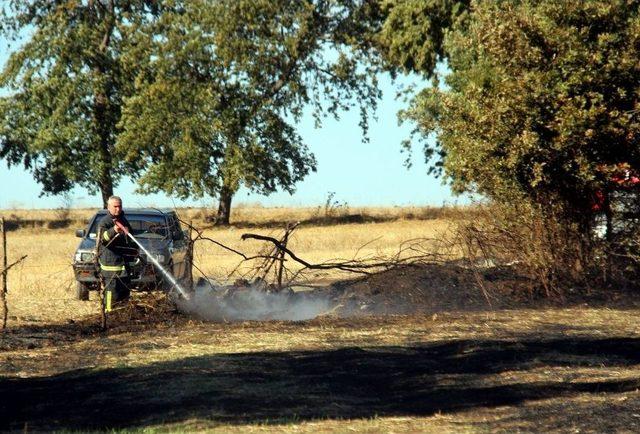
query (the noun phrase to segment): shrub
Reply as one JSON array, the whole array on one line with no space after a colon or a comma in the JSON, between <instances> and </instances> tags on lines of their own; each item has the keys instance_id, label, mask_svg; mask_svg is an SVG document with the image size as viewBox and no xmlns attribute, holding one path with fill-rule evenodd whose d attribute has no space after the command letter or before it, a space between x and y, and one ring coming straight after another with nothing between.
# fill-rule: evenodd
<instances>
[{"instance_id":1,"label":"shrub","mask_svg":"<svg viewBox=\"0 0 640 434\"><path fill-rule=\"evenodd\" d=\"M514 272L528 277L534 283L526 289L532 295L542 295L548 297L561 297L566 289L575 287L588 288L594 273L601 276L601 268L598 264L595 245L578 225L563 217L561 210L551 207L543 208L523 202L516 202L511 204L492 203L487 205L479 205L473 219L461 220L458 226L456 240L462 248L464 256L477 268L494 267L510 267Z\"/></svg>"}]
</instances>

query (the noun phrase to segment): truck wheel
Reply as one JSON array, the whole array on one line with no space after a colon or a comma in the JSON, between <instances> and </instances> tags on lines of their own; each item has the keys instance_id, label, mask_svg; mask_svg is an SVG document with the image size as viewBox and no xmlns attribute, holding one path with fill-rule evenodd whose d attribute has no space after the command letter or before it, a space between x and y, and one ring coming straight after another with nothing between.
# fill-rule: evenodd
<instances>
[{"instance_id":1,"label":"truck wheel","mask_svg":"<svg viewBox=\"0 0 640 434\"><path fill-rule=\"evenodd\" d=\"M76 296L77 300L84 301L88 301L89 299L89 289L87 285L81 282L75 282L77 283L76 288Z\"/></svg>"}]
</instances>

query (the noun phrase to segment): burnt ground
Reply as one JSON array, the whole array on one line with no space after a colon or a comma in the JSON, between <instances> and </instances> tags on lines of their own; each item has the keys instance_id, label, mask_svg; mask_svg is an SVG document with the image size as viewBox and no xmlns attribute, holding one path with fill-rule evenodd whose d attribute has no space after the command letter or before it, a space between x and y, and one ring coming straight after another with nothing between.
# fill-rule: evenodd
<instances>
[{"instance_id":1,"label":"burnt ground","mask_svg":"<svg viewBox=\"0 0 640 434\"><path fill-rule=\"evenodd\" d=\"M361 278L334 283L325 289L341 307L340 311L347 314L405 314L437 312L455 310L477 311L516 308L526 308L561 307L582 305L630 308L640 307L640 299L634 291L611 288L604 290L565 290L559 295L550 298L543 295L543 291L537 283L528 277L518 274L518 269L510 267L472 268L455 263L406 265Z\"/></svg>"},{"instance_id":2,"label":"burnt ground","mask_svg":"<svg viewBox=\"0 0 640 434\"><path fill-rule=\"evenodd\" d=\"M548 341L529 341L509 342L490 340L440 342L423 346L362 348L348 347L330 351L259 352L255 353L193 357L136 368L111 368L98 371L76 370L45 378L8 378L0 382L0 394L12 398L0 406L1 429L22 429L25 425L34 430L52 429L75 430L143 427L152 422L172 423L195 418L216 420L222 423L260 423L286 420L345 419L396 416L427 416L442 412L454 412L463 409L521 404L525 401L568 396L583 393L603 394L636 391L640 386L640 379L564 382L544 381L527 384L495 385L475 385L466 378L543 365L588 366L592 357L606 355L605 364L616 366L630 366L640 364L640 339L553 339ZM451 378L444 385L440 379ZM289 393L279 393L284 387Z\"/></svg>"},{"instance_id":3,"label":"burnt ground","mask_svg":"<svg viewBox=\"0 0 640 434\"><path fill-rule=\"evenodd\" d=\"M599 293L552 302L506 295L519 283L511 277L482 291L468 283L473 276L464 268L427 266L398 269L364 279L336 284L318 293L331 295L340 307L330 315L304 322L251 322L227 324L192 321L159 299L138 301L112 316L108 333L98 330L97 316L66 324L20 325L8 329L0 343L0 385L0 430L133 430L166 425L184 429L186 421L198 421L195 429L272 426L277 430L310 422L339 421L329 429L342 432L355 420L409 419L426 427L444 417L450 430L567 432L640 431L640 325L635 294ZM496 282L495 276L486 274L486 282Z\"/></svg>"}]
</instances>

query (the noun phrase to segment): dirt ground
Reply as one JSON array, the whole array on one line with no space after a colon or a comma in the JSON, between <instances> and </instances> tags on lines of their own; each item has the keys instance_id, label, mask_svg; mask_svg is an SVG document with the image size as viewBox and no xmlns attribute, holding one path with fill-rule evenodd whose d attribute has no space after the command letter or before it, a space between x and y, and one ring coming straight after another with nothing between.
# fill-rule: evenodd
<instances>
[{"instance_id":1,"label":"dirt ground","mask_svg":"<svg viewBox=\"0 0 640 434\"><path fill-rule=\"evenodd\" d=\"M139 295L109 318L109 331L101 332L98 315L86 315L74 321L40 323L15 321L0 339L0 431L117 431L172 432L195 431L246 432L640 432L640 305L635 294L611 292L568 297L556 302L509 296L510 288L527 283L499 276L491 270L479 275L459 266L424 265L394 269L363 279L336 282L317 289L307 297L331 297L333 307L323 315L309 321L273 321L205 322L186 316L159 295ZM484 291L477 286L479 278L484 284Z\"/></svg>"}]
</instances>

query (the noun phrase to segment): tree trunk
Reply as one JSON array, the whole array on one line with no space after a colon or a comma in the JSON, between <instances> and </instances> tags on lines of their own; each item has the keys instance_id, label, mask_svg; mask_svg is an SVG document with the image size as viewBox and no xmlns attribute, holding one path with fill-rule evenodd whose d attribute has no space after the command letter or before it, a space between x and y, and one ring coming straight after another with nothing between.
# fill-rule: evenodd
<instances>
[{"instance_id":1,"label":"tree trunk","mask_svg":"<svg viewBox=\"0 0 640 434\"><path fill-rule=\"evenodd\" d=\"M231 204L233 195L233 191L229 188L227 186L223 186L220 193L219 198L219 204L216 221L215 225L220 226L228 226L230 222L230 218Z\"/></svg>"},{"instance_id":2,"label":"tree trunk","mask_svg":"<svg viewBox=\"0 0 640 434\"><path fill-rule=\"evenodd\" d=\"M94 97L94 117L97 130L99 143L97 143L98 150L100 157L100 167L97 174L97 182L101 192L103 204L103 208L107 209L107 202L109 197L113 195L113 175L112 177L113 164L112 147L110 143L110 132L107 123L107 103L108 97L106 92L97 92Z\"/></svg>"},{"instance_id":3,"label":"tree trunk","mask_svg":"<svg viewBox=\"0 0 640 434\"><path fill-rule=\"evenodd\" d=\"M95 53L93 69L101 84L94 92L94 123L99 141L97 145L100 158L100 166L97 180L102 196L103 206L106 210L109 197L113 195L113 157L112 128L110 116L110 105L112 90L109 80L105 80L108 66L107 53L115 23L115 3L111 0L102 17L100 17L100 8L96 7L93 2L89 2L89 8L97 24L102 18L107 24L101 42Z\"/></svg>"},{"instance_id":4,"label":"tree trunk","mask_svg":"<svg viewBox=\"0 0 640 434\"><path fill-rule=\"evenodd\" d=\"M107 173L104 178L100 183L100 186L103 203L103 208L106 209L108 200L113 194L113 184L111 176Z\"/></svg>"}]
</instances>

